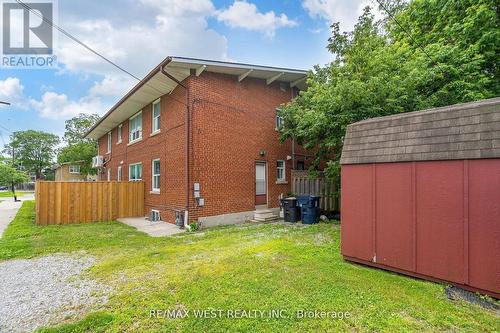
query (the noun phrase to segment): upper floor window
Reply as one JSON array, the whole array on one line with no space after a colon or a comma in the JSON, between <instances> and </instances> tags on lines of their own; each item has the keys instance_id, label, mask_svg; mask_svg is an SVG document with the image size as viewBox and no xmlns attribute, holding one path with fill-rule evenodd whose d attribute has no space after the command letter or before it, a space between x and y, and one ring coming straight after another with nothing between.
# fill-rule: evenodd
<instances>
[{"instance_id":1,"label":"upper floor window","mask_svg":"<svg viewBox=\"0 0 500 333\"><path fill-rule=\"evenodd\" d=\"M139 112L139 113L132 117L129 121L129 142L133 142L142 139L142 112Z\"/></svg>"},{"instance_id":2,"label":"upper floor window","mask_svg":"<svg viewBox=\"0 0 500 333\"><path fill-rule=\"evenodd\" d=\"M80 166L78 165L70 165L69 168L69 173L74 174L80 174Z\"/></svg>"},{"instance_id":3,"label":"upper floor window","mask_svg":"<svg viewBox=\"0 0 500 333\"><path fill-rule=\"evenodd\" d=\"M284 181L286 180L285 171L285 161L283 160L278 160L277 163L277 181Z\"/></svg>"},{"instance_id":4,"label":"upper floor window","mask_svg":"<svg viewBox=\"0 0 500 333\"><path fill-rule=\"evenodd\" d=\"M160 129L160 118L161 108L160 99L159 99L155 101L152 106L152 133L158 132Z\"/></svg>"},{"instance_id":5,"label":"upper floor window","mask_svg":"<svg viewBox=\"0 0 500 333\"><path fill-rule=\"evenodd\" d=\"M110 132L108 132L107 137L107 153L110 153L112 148L111 145L112 147L112 133Z\"/></svg>"},{"instance_id":6,"label":"upper floor window","mask_svg":"<svg viewBox=\"0 0 500 333\"><path fill-rule=\"evenodd\" d=\"M142 180L142 163L137 163L133 164L130 164L129 167L129 180L131 181L135 181Z\"/></svg>"},{"instance_id":7,"label":"upper floor window","mask_svg":"<svg viewBox=\"0 0 500 333\"><path fill-rule=\"evenodd\" d=\"M122 124L120 124L117 129L117 144L121 143L122 141Z\"/></svg>"},{"instance_id":8,"label":"upper floor window","mask_svg":"<svg viewBox=\"0 0 500 333\"><path fill-rule=\"evenodd\" d=\"M284 121L283 117L279 115L279 113L280 109L276 109L275 127L276 131L277 130L281 129L284 123Z\"/></svg>"}]
</instances>

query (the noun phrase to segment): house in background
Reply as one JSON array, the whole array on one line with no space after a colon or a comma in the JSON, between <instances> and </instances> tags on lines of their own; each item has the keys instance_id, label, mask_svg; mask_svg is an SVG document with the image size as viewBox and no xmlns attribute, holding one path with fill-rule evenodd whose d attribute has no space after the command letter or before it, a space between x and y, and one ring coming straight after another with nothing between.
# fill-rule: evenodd
<instances>
[{"instance_id":1,"label":"house in background","mask_svg":"<svg viewBox=\"0 0 500 333\"><path fill-rule=\"evenodd\" d=\"M291 190L290 178L292 169L303 169L308 167L307 152L290 140L281 145L278 130L283 120L277 115L277 108L295 97L300 89L305 89L307 71L177 57L168 57L156 67L99 120L85 137L99 140L99 154L97 158L101 180L141 180L145 182L145 215L171 223L182 218L184 222L201 221L207 226L245 221L252 218L256 208L278 209L280 196L287 195Z\"/></svg>"},{"instance_id":2,"label":"house in background","mask_svg":"<svg viewBox=\"0 0 500 333\"><path fill-rule=\"evenodd\" d=\"M54 173L55 171L55 176L54 181L93 181L97 180L97 176L83 175L80 170L82 165L83 161L79 161L75 162L69 163L71 162L57 164L53 167Z\"/></svg>"}]
</instances>

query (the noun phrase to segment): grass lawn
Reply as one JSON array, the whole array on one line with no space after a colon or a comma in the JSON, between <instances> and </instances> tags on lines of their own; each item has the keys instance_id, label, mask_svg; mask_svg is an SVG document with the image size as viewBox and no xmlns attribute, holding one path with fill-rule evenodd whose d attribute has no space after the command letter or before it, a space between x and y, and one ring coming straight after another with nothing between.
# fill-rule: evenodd
<instances>
[{"instance_id":1,"label":"grass lawn","mask_svg":"<svg viewBox=\"0 0 500 333\"><path fill-rule=\"evenodd\" d=\"M12 191L8 190L10 191L4 191L0 192L0 198L12 198L13 196ZM17 198L18 197L22 197L24 194L24 192L22 192L16 191Z\"/></svg>"},{"instance_id":2,"label":"grass lawn","mask_svg":"<svg viewBox=\"0 0 500 333\"><path fill-rule=\"evenodd\" d=\"M34 257L57 252L85 251L100 260L86 274L115 288L106 307L78 321L42 330L44 332L148 332L165 331L212 332L231 331L269 332L338 331L407 331L500 331L500 318L498 314L463 302L451 302L445 296L441 285L410 278L379 270L344 262L339 252L339 228L332 224L322 224L306 227L279 225L245 225L217 228L194 234L183 234L169 238L151 238L127 226L114 222L79 225L38 227L33 225L34 203L27 201L23 206L15 220L9 226L0 242L0 260ZM192 316L182 319L150 318L150 309L182 309L197 310L209 308L227 310L261 310L284 309L289 318L235 319L231 318L199 319ZM297 319L295 310L349 311L348 319Z\"/></svg>"}]
</instances>

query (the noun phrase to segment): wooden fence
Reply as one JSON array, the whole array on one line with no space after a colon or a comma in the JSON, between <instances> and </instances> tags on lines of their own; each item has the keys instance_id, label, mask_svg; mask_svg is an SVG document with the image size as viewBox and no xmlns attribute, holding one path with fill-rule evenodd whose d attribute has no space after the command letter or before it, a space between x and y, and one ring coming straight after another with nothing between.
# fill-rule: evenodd
<instances>
[{"instance_id":1,"label":"wooden fence","mask_svg":"<svg viewBox=\"0 0 500 333\"><path fill-rule=\"evenodd\" d=\"M144 216L144 182L118 182L114 181L94 182L69 182L37 181L35 188L36 218L36 224L41 225L86 223L100 221L107 221L122 217Z\"/></svg>"},{"instance_id":2,"label":"wooden fence","mask_svg":"<svg viewBox=\"0 0 500 333\"><path fill-rule=\"evenodd\" d=\"M305 194L320 196L320 208L327 211L331 211L338 210L338 200L336 196L336 187L334 182L326 178L321 174L317 177L311 178L308 171L292 170L292 182L291 186L293 195L307 195Z\"/></svg>"}]
</instances>

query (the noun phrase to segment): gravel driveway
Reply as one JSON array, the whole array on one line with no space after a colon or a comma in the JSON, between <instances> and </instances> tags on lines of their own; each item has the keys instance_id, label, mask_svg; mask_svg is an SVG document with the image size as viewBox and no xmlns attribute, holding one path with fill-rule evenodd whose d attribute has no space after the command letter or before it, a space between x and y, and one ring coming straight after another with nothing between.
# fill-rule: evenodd
<instances>
[{"instance_id":1,"label":"gravel driveway","mask_svg":"<svg viewBox=\"0 0 500 333\"><path fill-rule=\"evenodd\" d=\"M107 302L107 298L110 288L91 280L78 277L82 272L91 266L95 261L92 257L84 256L73 256L57 254L39 258L22 260L12 260L0 262L0 332L29 332L48 324L54 324L68 318L73 318Z\"/></svg>"}]
</instances>

